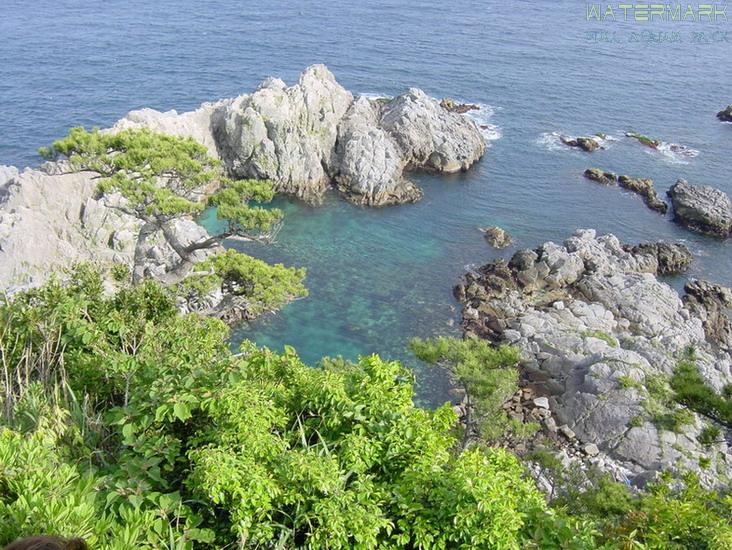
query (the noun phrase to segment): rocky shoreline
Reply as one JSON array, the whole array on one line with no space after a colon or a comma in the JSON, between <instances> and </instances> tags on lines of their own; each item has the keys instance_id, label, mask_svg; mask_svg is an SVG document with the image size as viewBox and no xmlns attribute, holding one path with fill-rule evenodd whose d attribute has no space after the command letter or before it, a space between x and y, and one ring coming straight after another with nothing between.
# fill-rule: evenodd
<instances>
[{"instance_id":1,"label":"rocky shoreline","mask_svg":"<svg viewBox=\"0 0 732 550\"><path fill-rule=\"evenodd\" d=\"M701 432L713 422L668 400L667 387L677 364L693 348L696 366L708 384L717 391L732 382L729 320L723 312L730 304L730 290L702 281L688 283L683 299L657 276L681 271L691 263L692 255L682 244L649 243L633 247L624 245L613 235L597 236L594 230L579 230L562 245L547 242L535 250L518 251L509 261L498 260L467 274L454 291L463 306L462 323L466 337L516 345L522 352L520 368L523 387L530 388L532 399L545 396L550 413L533 413L537 406L507 406L528 421L540 414L545 439L554 440L556 449L585 460L620 479L641 485L662 471L695 470L710 486L727 482L732 474L732 458L725 439L708 445L699 441Z\"/></svg>"},{"instance_id":2,"label":"rocky shoreline","mask_svg":"<svg viewBox=\"0 0 732 550\"><path fill-rule=\"evenodd\" d=\"M324 65L313 65L304 71L295 85L289 87L276 77L265 80L253 93L202 105L198 110L184 113L146 109L131 112L104 133L144 127L158 133L191 138L205 146L212 157L221 161L225 174L231 178L268 179L277 191L317 204L329 188L336 188L344 198L359 204L375 206L417 201L423 193L406 175L409 171L422 170L439 174L468 170L484 153L487 147L478 125L460 113L473 108L451 102L443 103L414 88L396 97L380 99L356 97L340 85ZM84 260L106 267L114 263L132 266L135 241L141 227L140 220L123 212L118 194L98 195L96 173L73 171L66 162L49 162L37 169L18 170L12 167L0 167L0 288L11 290L41 284L53 270ZM149 236L150 247L142 270L153 278L164 280L177 256L168 242L185 245L207 240L208 232L192 220L181 220L166 229L170 234Z\"/></svg>"}]
</instances>

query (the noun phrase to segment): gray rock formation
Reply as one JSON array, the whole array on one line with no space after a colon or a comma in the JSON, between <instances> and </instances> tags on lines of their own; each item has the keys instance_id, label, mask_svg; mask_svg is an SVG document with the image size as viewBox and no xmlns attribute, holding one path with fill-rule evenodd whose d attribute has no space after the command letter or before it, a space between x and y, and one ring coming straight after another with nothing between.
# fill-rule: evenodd
<instances>
[{"instance_id":1,"label":"gray rock formation","mask_svg":"<svg viewBox=\"0 0 732 550\"><path fill-rule=\"evenodd\" d=\"M305 69L296 85L288 87L280 80L271 78L264 81L254 93L203 105L197 110L184 113L148 109L133 111L104 132L116 132L131 128L149 128L154 131L191 138L206 146L212 156L220 159L231 177L271 179L280 192L292 194L308 201L318 202L327 188L335 184L345 197L361 204L380 205L414 201L421 197L421 190L404 176L405 170L421 169L444 173L468 169L483 153L486 147L479 129L469 118L453 112L416 89L390 100L356 99L338 83L325 66L317 65ZM70 173L66 163L46 163L41 169L19 172L13 167L0 167L0 288L18 288L42 282L55 269L80 261L132 264L135 244L141 228L140 221L122 212L119 196L97 197L95 173ZM176 256L168 242L184 244L207 239L206 231L192 221L181 221L154 229L143 253L144 273L165 281L174 269Z\"/></svg>"},{"instance_id":2,"label":"gray rock formation","mask_svg":"<svg viewBox=\"0 0 732 550\"><path fill-rule=\"evenodd\" d=\"M732 231L732 202L727 194L720 190L709 186L695 186L680 178L668 192L674 211L674 220L692 230L698 232L723 237L728 237Z\"/></svg>"},{"instance_id":3,"label":"gray rock formation","mask_svg":"<svg viewBox=\"0 0 732 550\"><path fill-rule=\"evenodd\" d=\"M716 114L718 115L716 115L718 119L724 122L732 122L732 104L731 104L721 111Z\"/></svg>"},{"instance_id":4,"label":"gray rock formation","mask_svg":"<svg viewBox=\"0 0 732 550\"><path fill-rule=\"evenodd\" d=\"M442 107L437 101L418 89L412 88L408 92L397 97L384 105L380 125L390 134L400 147L405 165L410 169L422 169L439 173L450 173L467 170L485 153L485 141L475 123Z\"/></svg>"},{"instance_id":5,"label":"gray rock formation","mask_svg":"<svg viewBox=\"0 0 732 550\"><path fill-rule=\"evenodd\" d=\"M732 457L724 441L705 448L696 438L711 421L693 413L678 414L682 407L669 398L668 382L679 360L693 347L699 372L717 392L732 381L732 357L719 343L728 340L729 331L723 305L730 299L729 292L703 282L687 288L688 295L682 300L674 289L658 280L655 274L686 265L687 252L672 245L625 247L612 235L597 236L593 230L581 230L560 246L550 242L534 250L519 251L509 262L497 261L468 274L454 291L463 304L463 326L467 335L517 345L522 353L521 371L524 381L548 397L555 419L551 426L566 424L581 446L595 444L600 453L589 461L616 475L620 473L641 482L655 471L693 469L709 484L725 483L732 474ZM711 461L709 469L699 467L701 459Z\"/></svg>"},{"instance_id":6,"label":"gray rock formation","mask_svg":"<svg viewBox=\"0 0 732 550\"><path fill-rule=\"evenodd\" d=\"M281 80L273 78L265 80L253 94L238 97L221 108L213 117L214 133L221 156L228 170L235 177L273 180L279 192L291 194L308 201L317 202L330 184L334 173L333 156L339 124L353 101L352 94L339 85L332 74L321 64L305 69L296 85L289 87Z\"/></svg>"},{"instance_id":7,"label":"gray rock formation","mask_svg":"<svg viewBox=\"0 0 732 550\"><path fill-rule=\"evenodd\" d=\"M403 176L405 167L402 153L397 144L388 132L379 126L380 104L362 97L355 100L340 125L336 156L339 168L335 177L338 188L344 195L354 202L363 204L380 205L409 202L420 199L422 194L418 187Z\"/></svg>"}]
</instances>

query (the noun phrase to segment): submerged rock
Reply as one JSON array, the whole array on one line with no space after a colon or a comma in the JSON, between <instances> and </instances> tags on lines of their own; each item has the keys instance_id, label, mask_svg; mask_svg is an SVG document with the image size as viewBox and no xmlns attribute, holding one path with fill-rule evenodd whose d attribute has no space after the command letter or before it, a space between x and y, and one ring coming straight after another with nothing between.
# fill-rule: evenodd
<instances>
[{"instance_id":1,"label":"submerged rock","mask_svg":"<svg viewBox=\"0 0 732 550\"><path fill-rule=\"evenodd\" d=\"M668 192L674 211L674 220L692 230L701 233L723 237L728 237L732 231L732 203L726 193L710 186L695 186L680 178Z\"/></svg>"},{"instance_id":2,"label":"submerged rock","mask_svg":"<svg viewBox=\"0 0 732 550\"><path fill-rule=\"evenodd\" d=\"M510 235L503 229L497 226L485 228L480 229L484 234L485 239L492 247L500 249L504 248L510 245L513 241Z\"/></svg>"},{"instance_id":3,"label":"submerged rock","mask_svg":"<svg viewBox=\"0 0 732 550\"><path fill-rule=\"evenodd\" d=\"M724 122L732 122L732 104L731 104L721 111L716 114L718 115L716 115L718 119Z\"/></svg>"},{"instance_id":4,"label":"submerged rock","mask_svg":"<svg viewBox=\"0 0 732 550\"><path fill-rule=\"evenodd\" d=\"M619 175L596 168L585 169L584 175L586 178L605 185L613 185L617 184L621 187L637 194L641 196L645 204L651 209L664 214L667 212L668 206L658 195L653 185L653 179L647 179L637 178L625 175Z\"/></svg>"},{"instance_id":5,"label":"submerged rock","mask_svg":"<svg viewBox=\"0 0 732 550\"><path fill-rule=\"evenodd\" d=\"M667 383L679 360L693 347L697 367L708 384L718 392L732 381L732 356L719 343L727 340L729 324L722 307L730 295L714 286L690 285L683 300L674 289L656 277L688 266L689 254L685 247L664 243L624 246L612 235L597 236L594 230L580 230L561 245L548 242L534 250L518 251L509 262L494 261L465 276L454 292L463 304L463 325L466 335L517 346L521 351L521 381L547 397L556 423L572 434L587 456L599 455L601 467L616 476L643 481L654 472L693 470L709 485L724 483L732 473L732 457L724 441L705 448L696 438L711 421L697 414L690 414L690 421L673 431L662 421L682 406L661 398L655 389ZM699 467L700 459L712 461L707 469ZM547 427L548 438L556 435Z\"/></svg>"}]
</instances>

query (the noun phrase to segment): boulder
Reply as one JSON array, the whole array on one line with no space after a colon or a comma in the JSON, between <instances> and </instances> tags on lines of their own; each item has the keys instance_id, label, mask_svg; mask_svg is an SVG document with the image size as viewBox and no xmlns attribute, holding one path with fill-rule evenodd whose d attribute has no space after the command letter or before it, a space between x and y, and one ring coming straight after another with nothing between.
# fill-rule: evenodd
<instances>
[{"instance_id":1,"label":"boulder","mask_svg":"<svg viewBox=\"0 0 732 550\"><path fill-rule=\"evenodd\" d=\"M731 104L724 109L718 112L716 116L720 121L727 122L732 122L732 104Z\"/></svg>"},{"instance_id":2,"label":"boulder","mask_svg":"<svg viewBox=\"0 0 732 550\"><path fill-rule=\"evenodd\" d=\"M701 186L693 185L680 178L668 192L674 211L674 221L696 232L727 238L732 230L732 203L728 195L721 190L708 186Z\"/></svg>"},{"instance_id":3,"label":"boulder","mask_svg":"<svg viewBox=\"0 0 732 550\"><path fill-rule=\"evenodd\" d=\"M482 228L481 230L484 234L485 239L493 248L501 249L510 245L513 241L510 235L503 229L497 226Z\"/></svg>"}]
</instances>

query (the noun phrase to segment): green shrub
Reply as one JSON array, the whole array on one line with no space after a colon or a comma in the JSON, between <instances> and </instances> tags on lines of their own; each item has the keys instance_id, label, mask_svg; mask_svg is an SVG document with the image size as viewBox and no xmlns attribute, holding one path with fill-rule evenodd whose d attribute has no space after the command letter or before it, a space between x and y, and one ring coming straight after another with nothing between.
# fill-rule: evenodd
<instances>
[{"instance_id":1,"label":"green shrub","mask_svg":"<svg viewBox=\"0 0 732 550\"><path fill-rule=\"evenodd\" d=\"M459 383L465 388L475 412L475 418L470 420L475 423L481 436L488 440L497 439L509 431L519 434L523 429L510 421L502 406L518 389L518 371L516 367L520 358L519 349L508 346L493 347L488 341L471 339L462 340L453 338L440 337L428 340L417 339L411 340L410 347L417 357L428 363L443 365L451 371ZM537 430L534 424L523 434L529 436Z\"/></svg>"},{"instance_id":2,"label":"green shrub","mask_svg":"<svg viewBox=\"0 0 732 550\"><path fill-rule=\"evenodd\" d=\"M710 387L706 383L693 360L683 359L677 366L671 381L671 386L675 394L676 401L703 415L728 427L732 427L732 400L717 393Z\"/></svg>"}]
</instances>

